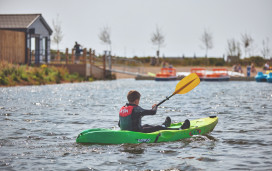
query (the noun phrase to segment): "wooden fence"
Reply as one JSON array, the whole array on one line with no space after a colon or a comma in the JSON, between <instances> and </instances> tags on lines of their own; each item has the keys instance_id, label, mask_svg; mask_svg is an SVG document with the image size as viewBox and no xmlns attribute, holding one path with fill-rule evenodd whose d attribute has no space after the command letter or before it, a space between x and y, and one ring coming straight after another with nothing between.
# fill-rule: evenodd
<instances>
[{"instance_id":1,"label":"wooden fence","mask_svg":"<svg viewBox=\"0 0 272 171\"><path fill-rule=\"evenodd\" d=\"M70 51L72 53L69 53L69 49L67 48L66 47L65 52L60 52L59 50L53 53L51 53L51 60L49 64L49 65L53 65L59 67L66 67L69 71L71 73L76 72L83 76L87 77L91 76L97 79L110 79L114 78L110 71L106 69L106 64L105 55L101 57L97 57L95 53L95 50L89 49L88 52L86 48L82 50L82 52L78 58L78 60L75 53L75 48Z\"/></svg>"},{"instance_id":2,"label":"wooden fence","mask_svg":"<svg viewBox=\"0 0 272 171\"><path fill-rule=\"evenodd\" d=\"M90 48L87 52L87 50L85 47L82 51L78 57L78 60L75 53L75 49L72 49L71 53L69 53L69 50L70 49L66 48L64 53L58 50L54 53L51 53L51 59L50 63L55 64L78 64L95 63L95 50L93 50Z\"/></svg>"}]
</instances>

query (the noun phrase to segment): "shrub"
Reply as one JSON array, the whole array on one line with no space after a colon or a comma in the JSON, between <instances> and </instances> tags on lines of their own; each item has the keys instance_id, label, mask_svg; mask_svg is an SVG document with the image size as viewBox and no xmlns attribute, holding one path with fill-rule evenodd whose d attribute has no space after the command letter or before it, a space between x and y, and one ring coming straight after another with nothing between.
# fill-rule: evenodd
<instances>
[{"instance_id":1,"label":"shrub","mask_svg":"<svg viewBox=\"0 0 272 171\"><path fill-rule=\"evenodd\" d=\"M8 85L8 79L7 81L6 77L0 76L0 85Z\"/></svg>"},{"instance_id":2,"label":"shrub","mask_svg":"<svg viewBox=\"0 0 272 171\"><path fill-rule=\"evenodd\" d=\"M60 68L50 66L42 65L41 67L29 66L22 65L22 66L17 65L13 65L6 62L1 62L0 65L0 85L10 86L17 85L37 85L51 83L60 83L65 81L65 82L69 81L70 82L83 81L84 79L77 74L69 74L68 70L67 69L62 67Z\"/></svg>"}]
</instances>

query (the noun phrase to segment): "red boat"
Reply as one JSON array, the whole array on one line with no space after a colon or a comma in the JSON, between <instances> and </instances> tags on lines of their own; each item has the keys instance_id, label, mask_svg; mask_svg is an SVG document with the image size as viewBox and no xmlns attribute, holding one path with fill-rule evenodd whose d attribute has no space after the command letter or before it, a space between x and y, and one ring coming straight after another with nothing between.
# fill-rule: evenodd
<instances>
[{"instance_id":1,"label":"red boat","mask_svg":"<svg viewBox=\"0 0 272 171\"><path fill-rule=\"evenodd\" d=\"M156 75L155 80L158 81L165 81L176 80L177 78L176 73L176 69L174 68L161 68L161 72L160 72L157 74Z\"/></svg>"},{"instance_id":2,"label":"red boat","mask_svg":"<svg viewBox=\"0 0 272 171\"><path fill-rule=\"evenodd\" d=\"M191 73L196 73L200 79L201 78L204 77L206 73L206 69L204 68L192 68L191 71Z\"/></svg>"},{"instance_id":3,"label":"red boat","mask_svg":"<svg viewBox=\"0 0 272 171\"><path fill-rule=\"evenodd\" d=\"M230 77L228 74L228 70L224 68L216 68L211 70L213 71L206 71L206 69L202 68L192 68L191 71L191 73L196 73L199 77L201 81L229 81Z\"/></svg>"}]
</instances>

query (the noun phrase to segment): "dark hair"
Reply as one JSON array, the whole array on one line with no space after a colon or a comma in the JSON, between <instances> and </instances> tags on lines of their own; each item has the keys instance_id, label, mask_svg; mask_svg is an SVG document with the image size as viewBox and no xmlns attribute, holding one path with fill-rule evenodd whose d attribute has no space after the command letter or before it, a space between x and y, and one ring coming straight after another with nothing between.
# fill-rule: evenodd
<instances>
[{"instance_id":1,"label":"dark hair","mask_svg":"<svg viewBox=\"0 0 272 171\"><path fill-rule=\"evenodd\" d=\"M133 103L135 100L140 99L140 95L141 96L139 92L135 90L130 90L132 91L129 91L127 95L127 100L128 98L129 103Z\"/></svg>"}]
</instances>

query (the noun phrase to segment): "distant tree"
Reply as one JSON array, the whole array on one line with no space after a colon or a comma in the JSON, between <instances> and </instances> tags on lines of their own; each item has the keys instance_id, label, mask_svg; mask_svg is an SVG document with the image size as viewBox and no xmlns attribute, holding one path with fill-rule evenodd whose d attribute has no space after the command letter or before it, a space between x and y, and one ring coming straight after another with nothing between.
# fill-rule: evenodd
<instances>
[{"instance_id":1,"label":"distant tree","mask_svg":"<svg viewBox=\"0 0 272 171\"><path fill-rule=\"evenodd\" d=\"M227 41L227 55L230 56L240 56L241 52L240 43L234 39L231 39Z\"/></svg>"},{"instance_id":2,"label":"distant tree","mask_svg":"<svg viewBox=\"0 0 272 171\"><path fill-rule=\"evenodd\" d=\"M103 43L107 45L110 51L111 51L111 42L112 44L111 40L111 36L110 29L108 26L106 26L102 28L99 35L98 36L99 38L102 42Z\"/></svg>"},{"instance_id":3,"label":"distant tree","mask_svg":"<svg viewBox=\"0 0 272 171\"><path fill-rule=\"evenodd\" d=\"M244 49L244 54L245 52L244 57L247 57L249 51L251 46L252 46L253 42L253 38L248 34L246 33L241 35L241 39Z\"/></svg>"},{"instance_id":4,"label":"distant tree","mask_svg":"<svg viewBox=\"0 0 272 171\"><path fill-rule=\"evenodd\" d=\"M205 57L209 56L208 55L208 50L213 48L213 39L212 35L209 31L205 29L204 32L201 37L201 40L204 45L206 52Z\"/></svg>"},{"instance_id":5,"label":"distant tree","mask_svg":"<svg viewBox=\"0 0 272 171\"><path fill-rule=\"evenodd\" d=\"M52 21L54 33L53 36L53 42L57 44L57 48L59 51L59 45L63 38L63 35L61 25L61 21L59 20L59 16L58 14L56 20L54 20Z\"/></svg>"},{"instance_id":6,"label":"distant tree","mask_svg":"<svg viewBox=\"0 0 272 171\"><path fill-rule=\"evenodd\" d=\"M156 45L157 47L157 56L159 57L160 52L160 48L164 45L165 39L165 37L162 32L160 28L159 29L157 25L156 30L153 34L152 32L151 41L155 47Z\"/></svg>"},{"instance_id":7,"label":"distant tree","mask_svg":"<svg viewBox=\"0 0 272 171\"><path fill-rule=\"evenodd\" d=\"M268 58L270 55L269 42L269 38L267 37L264 41L263 39L262 46L263 46L261 50L261 53L264 58Z\"/></svg>"}]
</instances>

